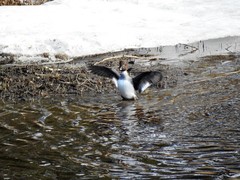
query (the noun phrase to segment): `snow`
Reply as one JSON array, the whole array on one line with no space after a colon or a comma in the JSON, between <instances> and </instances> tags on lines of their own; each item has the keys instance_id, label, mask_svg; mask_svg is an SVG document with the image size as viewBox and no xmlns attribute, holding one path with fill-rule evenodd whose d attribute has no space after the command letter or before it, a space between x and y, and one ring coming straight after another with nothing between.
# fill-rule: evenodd
<instances>
[{"instance_id":1,"label":"snow","mask_svg":"<svg viewBox=\"0 0 240 180\"><path fill-rule=\"evenodd\" d=\"M238 0L169 0L68 0L54 0L43 5L37 6L0 6L0 52L29 55L41 54L46 52L52 54L63 53L71 56L80 56L113 51L122 50L126 48L153 47L164 45L173 45L179 43L188 43L196 41L228 36L240 35L240 1Z\"/></svg>"}]
</instances>

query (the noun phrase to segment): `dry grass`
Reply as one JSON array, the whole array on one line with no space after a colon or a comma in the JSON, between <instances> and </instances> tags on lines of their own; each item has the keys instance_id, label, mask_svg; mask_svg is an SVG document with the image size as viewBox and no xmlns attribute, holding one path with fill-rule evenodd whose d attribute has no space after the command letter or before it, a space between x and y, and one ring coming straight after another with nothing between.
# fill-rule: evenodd
<instances>
[{"instance_id":1,"label":"dry grass","mask_svg":"<svg viewBox=\"0 0 240 180\"><path fill-rule=\"evenodd\" d=\"M9 5L39 5L49 1L51 0L0 0L0 6Z\"/></svg>"},{"instance_id":2,"label":"dry grass","mask_svg":"<svg viewBox=\"0 0 240 180\"><path fill-rule=\"evenodd\" d=\"M88 91L93 88L95 89L97 84L94 80L88 77L88 74L85 68L72 68L52 66L43 66L33 65L29 66L25 66L13 67L0 67L0 96L9 99L14 99L18 98L23 99L27 99L27 98L43 96L43 97L55 94L55 95L64 94L80 94L85 91Z\"/></svg>"}]
</instances>

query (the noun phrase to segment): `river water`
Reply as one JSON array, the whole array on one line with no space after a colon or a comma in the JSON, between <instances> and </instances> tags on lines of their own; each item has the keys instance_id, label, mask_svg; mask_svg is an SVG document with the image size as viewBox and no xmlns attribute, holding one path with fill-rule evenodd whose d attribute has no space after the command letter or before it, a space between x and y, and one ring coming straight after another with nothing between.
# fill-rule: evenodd
<instances>
[{"instance_id":1,"label":"river water","mask_svg":"<svg viewBox=\"0 0 240 180\"><path fill-rule=\"evenodd\" d=\"M153 87L139 97L138 101L122 101L118 93L113 91L107 92L90 92L83 95L61 96L55 96L27 101L0 101L0 177L5 180L10 179L129 179L240 179L240 61L239 56L229 59L229 56L217 56L197 62L183 68L183 73L174 87L157 88Z\"/></svg>"},{"instance_id":2,"label":"river water","mask_svg":"<svg viewBox=\"0 0 240 180\"><path fill-rule=\"evenodd\" d=\"M5 179L77 179L110 178L131 178L148 179L159 176L163 179L172 179L177 178L186 179L240 177L240 102L239 93L234 91L235 87L224 87L219 83L218 91L213 93L210 89L196 94L194 88L182 92L171 90L151 90L150 94L142 95L137 102L123 101L115 94L108 94L75 99L75 97L47 99L32 102L12 103L1 103L0 118L0 135L1 139L0 158L1 176ZM229 92L227 97L224 92L227 88ZM231 78L237 78L232 76L228 81L235 81ZM239 76L237 88L239 89Z\"/></svg>"}]
</instances>

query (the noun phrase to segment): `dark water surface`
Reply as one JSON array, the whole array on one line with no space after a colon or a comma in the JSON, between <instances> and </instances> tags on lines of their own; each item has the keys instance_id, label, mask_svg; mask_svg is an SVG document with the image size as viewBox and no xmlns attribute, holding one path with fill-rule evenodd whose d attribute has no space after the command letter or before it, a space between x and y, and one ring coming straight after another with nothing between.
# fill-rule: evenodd
<instances>
[{"instance_id":1,"label":"dark water surface","mask_svg":"<svg viewBox=\"0 0 240 180\"><path fill-rule=\"evenodd\" d=\"M177 178L186 179L219 178L240 178L240 102L239 93L234 91L235 87L228 87L229 95L225 96L225 88L221 82L216 93L209 90L193 93L194 88L181 92L177 90L165 90L151 89L149 93L140 97L139 101L123 101L115 94L94 94L90 97L78 99L74 97L39 100L34 102L12 103L1 103L0 118L0 139L0 159L1 175L3 179L74 179L111 178L135 178L148 179L159 176L163 179L172 179ZM225 81L234 81L234 77Z\"/></svg>"}]
</instances>

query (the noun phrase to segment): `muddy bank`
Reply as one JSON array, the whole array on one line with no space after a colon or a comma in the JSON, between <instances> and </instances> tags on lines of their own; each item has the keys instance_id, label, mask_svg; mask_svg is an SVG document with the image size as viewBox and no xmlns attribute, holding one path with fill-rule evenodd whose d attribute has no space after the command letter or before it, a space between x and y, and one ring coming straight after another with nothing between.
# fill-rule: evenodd
<instances>
[{"instance_id":1,"label":"muddy bank","mask_svg":"<svg viewBox=\"0 0 240 180\"><path fill-rule=\"evenodd\" d=\"M93 63L87 63L83 66L79 66L75 64L53 65L31 65L11 66L7 66L1 67L0 78L0 95L2 99L19 100L24 100L33 99L41 97L57 96L62 95L62 96L74 94L75 95L81 96L90 92L101 93L112 91L116 91L114 85L111 80L96 76L90 73L87 67ZM143 70L139 68L135 68L132 72L132 74L137 74ZM106 66L113 67L117 69L117 65L111 65L115 64L119 61L117 60L111 63ZM166 72L166 66L154 68L163 72ZM156 86L160 88L163 86L163 82L161 82ZM169 82L168 86L172 86Z\"/></svg>"},{"instance_id":2,"label":"muddy bank","mask_svg":"<svg viewBox=\"0 0 240 180\"><path fill-rule=\"evenodd\" d=\"M232 73L239 76L240 67L239 62L240 37L229 37L216 40L203 41L189 44L179 44L175 46L166 46L153 48L128 49L123 51L82 57L71 58L67 56L55 56L59 58L54 61L49 60L49 56L27 57L32 61L22 61L23 57L17 55L0 53L0 95L2 99L21 100L25 100L43 97L47 97L57 95L67 95L72 94L81 96L90 92L97 93L105 93L111 91L117 93L111 80L100 78L89 73L87 66L94 64L103 65L117 69L119 60L128 60L133 69L131 73L133 76L143 71L152 70L162 71L164 77L163 81L153 88L165 89L172 88L176 88L180 85L187 83L191 83L207 79L211 84L212 78L227 76Z\"/></svg>"}]
</instances>

